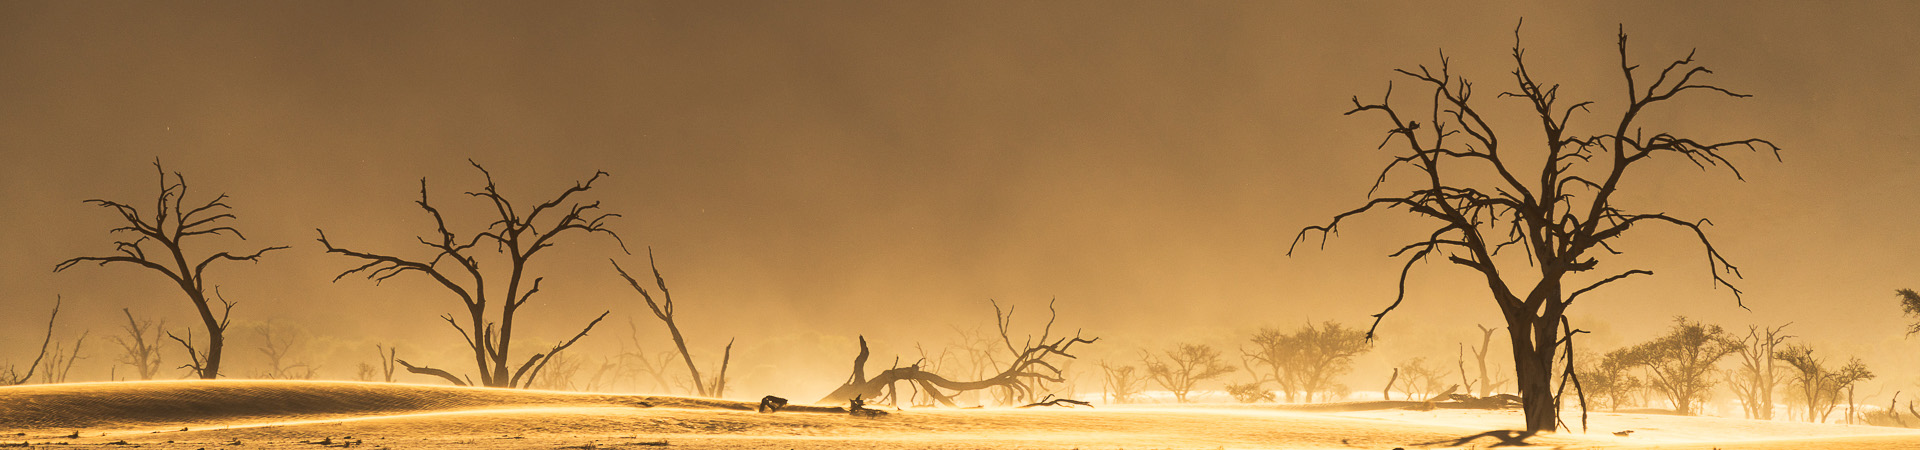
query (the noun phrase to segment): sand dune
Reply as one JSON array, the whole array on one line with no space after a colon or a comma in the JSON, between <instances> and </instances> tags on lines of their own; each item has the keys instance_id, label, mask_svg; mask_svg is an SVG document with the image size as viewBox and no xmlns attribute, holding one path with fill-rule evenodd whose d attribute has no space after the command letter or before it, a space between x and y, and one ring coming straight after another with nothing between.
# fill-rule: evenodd
<instances>
[{"instance_id":1,"label":"sand dune","mask_svg":"<svg viewBox=\"0 0 1920 450\"><path fill-rule=\"evenodd\" d=\"M1294 448L1310 449L1487 447L1507 442L1554 448L1837 448L1920 448L1920 435L1903 429L1626 414L1595 414L1592 434L1562 433L1518 439L1503 429L1519 423L1518 411L1492 411L1377 409L1330 413L1285 412L1276 407L1109 407L1090 409L906 410L877 419L857 418L822 407L800 407L778 414L755 414L752 403L656 396L594 394L348 382L232 381L225 380L23 386L0 388L0 445L67 443L59 448L141 445L145 448L311 448L352 443L365 448L746 448ZM1611 436L1615 428L1637 430L1632 437Z\"/></svg>"}]
</instances>

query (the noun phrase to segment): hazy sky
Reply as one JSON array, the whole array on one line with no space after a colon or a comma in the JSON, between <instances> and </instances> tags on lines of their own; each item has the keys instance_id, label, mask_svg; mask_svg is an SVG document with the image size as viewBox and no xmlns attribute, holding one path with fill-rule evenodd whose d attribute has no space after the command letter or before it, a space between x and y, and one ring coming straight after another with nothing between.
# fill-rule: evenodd
<instances>
[{"instance_id":1,"label":"hazy sky","mask_svg":"<svg viewBox=\"0 0 1920 450\"><path fill-rule=\"evenodd\" d=\"M0 5L0 248L0 359L28 353L56 293L69 299L59 335L108 334L120 307L183 326L194 320L187 302L157 274L123 266L50 272L62 258L109 253L117 216L80 200L102 198L151 203L154 158L185 174L196 195L227 192L250 242L215 241L198 252L292 245L259 263L210 268L210 280L239 302L235 321L285 319L353 344L406 340L456 370L458 339L435 318L458 302L419 279L329 281L355 262L320 252L315 227L343 246L426 257L412 237L433 230L413 201L425 176L435 204L455 217L478 218L488 206L459 194L480 185L466 158L488 165L508 196L538 202L600 169L611 173L588 197L625 216L612 223L632 248L657 252L697 347L718 348L730 335L767 356L808 335L843 343L856 332L898 346L949 339L952 328L990 324L989 297L1036 312L1058 297L1063 327L1085 329L1118 355L1187 338L1230 342L1251 327L1331 319L1361 326L1391 299L1399 262L1384 255L1422 235L1420 225L1388 212L1353 221L1324 249L1284 254L1296 231L1358 204L1389 153L1374 149L1384 129L1376 116L1343 117L1352 95L1377 100L1396 69L1435 63L1440 48L1481 88L1480 102L1517 137L1538 128L1516 101L1491 95L1509 88L1514 25L1520 18L1534 76L1563 84L1563 98L1599 101L1588 125L1621 107L1615 32L1625 24L1634 62L1657 68L1695 48L1717 84L1756 96L1741 101L1697 94L1651 114L1649 123L1712 138L1765 137L1781 145L1783 162L1758 154L1736 154L1748 182L1675 160L1631 177L1620 204L1715 222L1709 231L1742 272L1748 312L1710 283L1700 248L1678 229L1636 230L1603 269L1650 268L1659 275L1620 284L1574 307L1603 348L1645 339L1678 313L1737 328L1794 321L1796 334L1838 354L1861 354L1880 367L1920 367L1920 342L1905 340L1893 289L1920 286L1917 252L1920 86L1920 7L1908 2L1506 2L1437 5L1426 2L1095 2L253 2L207 3L10 2ZM625 336L624 317L652 320L605 261L645 265L602 238L576 235L536 268L549 279L523 333L550 341L607 308L619 323L590 339L608 347ZM1444 351L1498 314L1465 270L1437 263L1417 269L1409 305L1383 325L1385 344ZM75 376L104 379L109 343L89 343L98 371ZM822 364L843 372L849 347ZM1883 375L1891 391L1916 380Z\"/></svg>"}]
</instances>

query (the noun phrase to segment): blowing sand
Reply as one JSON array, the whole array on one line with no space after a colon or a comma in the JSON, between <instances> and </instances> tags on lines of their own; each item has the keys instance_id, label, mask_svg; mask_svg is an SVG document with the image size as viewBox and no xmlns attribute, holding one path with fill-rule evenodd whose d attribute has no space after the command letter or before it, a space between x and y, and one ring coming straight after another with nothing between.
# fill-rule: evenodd
<instances>
[{"instance_id":1,"label":"blowing sand","mask_svg":"<svg viewBox=\"0 0 1920 450\"><path fill-rule=\"evenodd\" d=\"M777 414L756 414L753 403L671 397L486 389L379 383L222 380L38 385L0 388L0 445L42 448L284 448L505 449L531 448L962 449L985 448L1039 449L1244 448L1326 449L1485 448L1503 444L1545 448L1692 449L1847 449L1920 448L1920 432L1894 428L1655 415L1595 413L1590 419L1590 433L1561 433L1519 438L1510 430L1520 423L1519 411L1379 409L1324 413L1241 406L1201 407L1103 407L1092 409L906 410L875 419L851 417L828 408L800 406ZM1627 438L1611 433L1633 429Z\"/></svg>"}]
</instances>

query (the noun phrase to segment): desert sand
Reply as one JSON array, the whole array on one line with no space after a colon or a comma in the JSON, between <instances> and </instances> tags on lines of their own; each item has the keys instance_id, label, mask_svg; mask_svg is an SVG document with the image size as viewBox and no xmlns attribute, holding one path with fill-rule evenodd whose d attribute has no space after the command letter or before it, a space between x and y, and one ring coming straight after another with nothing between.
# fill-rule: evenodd
<instances>
[{"instance_id":1,"label":"desert sand","mask_svg":"<svg viewBox=\"0 0 1920 450\"><path fill-rule=\"evenodd\" d=\"M1068 409L905 409L877 418L854 418L833 408L797 405L773 415L754 412L755 403L659 396L596 394L354 382L222 380L60 384L0 387L0 446L40 448L358 448L429 449L588 448L907 449L911 448L1118 449L1177 448L1294 449L1482 448L1513 445L1543 448L1670 449L1869 449L1920 448L1920 432L1897 428L1640 414L1592 413L1587 433L1567 432L1519 438L1510 430L1521 422L1517 411L1386 408L1362 404L1305 411L1278 405L1120 406ZM1632 429L1628 437L1612 433Z\"/></svg>"}]
</instances>

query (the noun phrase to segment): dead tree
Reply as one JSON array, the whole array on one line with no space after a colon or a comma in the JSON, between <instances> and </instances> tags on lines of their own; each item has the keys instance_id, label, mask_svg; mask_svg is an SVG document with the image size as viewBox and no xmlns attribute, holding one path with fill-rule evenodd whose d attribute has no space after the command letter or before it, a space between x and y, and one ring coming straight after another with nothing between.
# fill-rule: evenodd
<instances>
[{"instance_id":1,"label":"dead tree","mask_svg":"<svg viewBox=\"0 0 1920 450\"><path fill-rule=\"evenodd\" d=\"M730 339L724 351L718 374L710 379L702 378L688 350L683 336L675 321L674 310L674 302L667 285L654 260L651 247L648 252L650 264L657 286L662 294L660 300L656 301L648 290L621 268L617 262L610 260L618 273L625 280L640 294L656 317L664 323L687 367L694 387L694 393L701 396L718 398L724 395L726 380L726 371L729 363L733 340Z\"/></svg>"},{"instance_id":2,"label":"dead tree","mask_svg":"<svg viewBox=\"0 0 1920 450\"><path fill-rule=\"evenodd\" d=\"M1471 349L1476 356L1479 379L1478 385L1479 391L1479 397L1487 397L1510 381L1502 377L1496 381L1488 368L1487 358L1489 351L1492 336L1496 329L1476 324L1483 334L1483 339L1480 345ZM1464 377L1464 367L1462 375Z\"/></svg>"},{"instance_id":3,"label":"dead tree","mask_svg":"<svg viewBox=\"0 0 1920 450\"><path fill-rule=\"evenodd\" d=\"M1729 372L1728 379L1730 385L1743 404L1748 419L1772 420L1773 416L1773 389L1783 382L1782 375L1774 372L1775 360L1774 355L1779 344L1792 337L1781 333L1790 324L1764 328L1757 325L1749 325L1749 335L1739 341L1737 354L1741 366Z\"/></svg>"},{"instance_id":4,"label":"dead tree","mask_svg":"<svg viewBox=\"0 0 1920 450\"><path fill-rule=\"evenodd\" d=\"M268 365L267 371L256 376L262 379L307 380L314 378L316 368L304 362L296 362L289 359L299 343L301 332L297 329L282 323L265 323L252 326L253 333L260 338L261 342L256 348L267 359Z\"/></svg>"},{"instance_id":5,"label":"dead tree","mask_svg":"<svg viewBox=\"0 0 1920 450\"><path fill-rule=\"evenodd\" d=\"M358 364L356 380L367 382L374 381L376 374L380 375L383 382L391 383L395 367L396 351L385 347L381 344L376 344L376 354L379 358L378 365L362 362Z\"/></svg>"},{"instance_id":6,"label":"dead tree","mask_svg":"<svg viewBox=\"0 0 1920 450\"><path fill-rule=\"evenodd\" d=\"M1116 404L1124 404L1133 402L1143 389L1145 380L1137 371L1137 367L1129 365L1114 366L1103 360L1099 365L1103 371L1104 388L1107 395L1106 402Z\"/></svg>"},{"instance_id":7,"label":"dead tree","mask_svg":"<svg viewBox=\"0 0 1920 450\"><path fill-rule=\"evenodd\" d=\"M1388 383L1383 388L1382 392L1383 396L1383 400L1391 400L1390 391L1396 384L1399 377L1400 369L1396 366L1392 372Z\"/></svg>"},{"instance_id":8,"label":"dead tree","mask_svg":"<svg viewBox=\"0 0 1920 450\"><path fill-rule=\"evenodd\" d=\"M1148 378L1175 395L1177 403L1188 403L1188 395L1200 382L1220 377L1232 372L1236 369L1222 362L1219 351L1208 345L1187 343L1182 343L1164 351L1165 359L1149 354L1143 355L1143 363L1147 370Z\"/></svg>"},{"instance_id":9,"label":"dead tree","mask_svg":"<svg viewBox=\"0 0 1920 450\"><path fill-rule=\"evenodd\" d=\"M56 303L51 312L42 345L36 357L22 374L10 363L0 368L0 386L18 385L30 381L45 357L52 337L54 325L63 300L60 296L56 296Z\"/></svg>"},{"instance_id":10,"label":"dead tree","mask_svg":"<svg viewBox=\"0 0 1920 450\"><path fill-rule=\"evenodd\" d=\"M1078 406L1093 407L1090 402L1065 398L1056 398L1053 394L1049 394L1038 401L1017 407L1020 408L1028 408L1052 406L1071 408Z\"/></svg>"},{"instance_id":11,"label":"dead tree","mask_svg":"<svg viewBox=\"0 0 1920 450\"><path fill-rule=\"evenodd\" d=\"M66 348L61 342L56 342L53 349L48 355L47 363L42 373L42 383L65 383L73 365L77 360L86 358L80 355L81 348L90 332L84 330L74 342L72 348Z\"/></svg>"},{"instance_id":12,"label":"dead tree","mask_svg":"<svg viewBox=\"0 0 1920 450\"><path fill-rule=\"evenodd\" d=\"M575 389L574 379L581 369L583 363L581 359L568 355L556 354L549 358L549 367L528 383L526 387L530 389L553 390L571 390Z\"/></svg>"},{"instance_id":13,"label":"dead tree","mask_svg":"<svg viewBox=\"0 0 1920 450\"><path fill-rule=\"evenodd\" d=\"M600 203L568 202L572 196L591 190L593 183L608 173L601 172L524 211L500 192L489 172L476 162L468 161L486 180L482 189L465 195L487 201L495 218L472 236L462 237L452 230L438 208L429 204L426 178L421 179L420 199L415 203L432 218L435 228L433 234L415 239L429 250L424 257L410 258L335 247L320 229L318 240L328 252L364 261L360 266L341 272L333 281L358 273L377 284L412 271L432 280L460 300L464 310L465 327L452 313L440 316L461 335L472 355L480 385L491 387L525 387L550 357L585 336L607 313L591 321L570 340L520 361L512 352L517 314L540 290L544 277L533 276L528 268L535 257L556 245L558 238L573 232L608 235L625 251L619 236L605 226L605 221L619 215L600 211ZM468 384L445 370L415 366L397 360L412 373L437 376L458 385ZM482 270L482 257L490 253L504 257L505 272ZM505 278L504 296L494 297L493 291L503 274Z\"/></svg>"},{"instance_id":14,"label":"dead tree","mask_svg":"<svg viewBox=\"0 0 1920 450\"><path fill-rule=\"evenodd\" d=\"M1401 374L1399 389L1409 400L1420 400L1432 398L1442 389L1446 386L1445 380L1449 373L1442 367L1429 366L1424 357L1415 357L1404 361L1397 365L1397 373Z\"/></svg>"},{"instance_id":15,"label":"dead tree","mask_svg":"<svg viewBox=\"0 0 1920 450\"><path fill-rule=\"evenodd\" d=\"M1435 227L1391 255L1404 258L1397 298L1375 317L1370 337L1384 317L1405 301L1407 274L1420 262L1435 259L1451 262L1483 278L1507 325L1529 432L1554 430L1553 375L1559 320L1580 297L1613 282L1653 272L1643 269L1611 270L1612 275L1596 275L1601 256L1615 254L1610 244L1636 226L1672 225L1688 232L1700 241L1715 285L1730 288L1738 304L1740 291L1728 281L1740 274L1706 236L1704 220L1687 220L1663 213L1630 212L1612 200L1626 178L1651 160L1681 159L1704 168L1724 166L1742 180L1726 154L1739 149L1778 152L1778 147L1763 139L1706 140L1664 131L1641 122L1642 114L1690 91L1747 97L1697 80L1711 71L1694 63L1692 54L1665 65L1650 82L1633 74L1639 67L1628 60L1624 27L1618 37L1620 72L1630 95L1617 116L1587 132L1567 128L1572 114L1595 103L1586 100L1567 106L1558 103L1558 86L1534 79L1515 33L1513 89L1500 95L1526 101L1542 132L1532 145L1503 140L1472 98L1475 84L1453 74L1443 53L1438 67L1398 71L1432 93L1416 97L1430 102L1431 111L1404 116L1391 100L1391 84L1383 101L1363 104L1356 97L1348 114L1377 113L1387 121L1387 144L1399 141L1405 145L1380 173L1364 205L1335 215L1327 224L1306 227L1295 237L1294 246L1318 231L1322 244L1346 219L1377 209L1400 209L1431 220ZM1407 185L1386 183L1402 167L1418 171ZM1409 186L1400 194L1375 195L1375 191ZM1502 249L1517 250L1522 255L1495 259Z\"/></svg>"},{"instance_id":16,"label":"dead tree","mask_svg":"<svg viewBox=\"0 0 1920 450\"><path fill-rule=\"evenodd\" d=\"M866 376L865 366L870 355L864 336L859 337L860 350L854 361L851 375L845 383L816 403L823 404L838 404L858 398L879 398L886 392L897 392L896 383L909 383L942 405L956 407L954 399L959 393L997 388L1009 389L1014 399L1027 399L1040 382L1064 382L1062 370L1054 362L1059 358L1076 359L1071 352L1074 344L1092 344L1100 338L1083 338L1077 333L1071 337L1052 337L1051 328L1057 318L1057 312L1050 301L1049 306L1050 315L1036 340L1030 333L1022 346L1014 347L1010 362L991 376L971 381L957 381L923 369L917 364L885 370L870 378ZM995 302L997 323L1010 324L1012 314L1011 308L1003 314Z\"/></svg>"},{"instance_id":17,"label":"dead tree","mask_svg":"<svg viewBox=\"0 0 1920 450\"><path fill-rule=\"evenodd\" d=\"M620 367L618 377L638 379L641 373L647 374L654 384L654 392L667 392L673 384L667 378L666 370L673 356L672 352L661 352L656 355L649 355L639 343L637 327L631 317L629 317L629 338L627 343L623 343L623 349L617 357ZM634 388L640 387L637 380Z\"/></svg>"},{"instance_id":18,"label":"dead tree","mask_svg":"<svg viewBox=\"0 0 1920 450\"><path fill-rule=\"evenodd\" d=\"M383 382L392 383L395 371L395 361L397 358L397 348L391 348L385 347L381 344L376 344L376 351L380 358L380 368L383 378Z\"/></svg>"},{"instance_id":19,"label":"dead tree","mask_svg":"<svg viewBox=\"0 0 1920 450\"><path fill-rule=\"evenodd\" d=\"M223 354L226 326L234 303L219 299L224 306L219 316L215 316L209 293L217 288L206 283L205 270L216 261L249 261L257 263L262 255L270 251L289 248L284 246L271 246L244 255L221 251L202 258L190 259L186 253L185 243L226 234L245 241L244 235L221 221L237 218L226 203L227 195L221 193L208 202L194 206L185 203L188 186L179 172L174 172L171 182L157 159L153 165L159 174L159 192L151 215L147 216L130 204L100 199L91 199L84 202L115 210L127 224L110 230L108 234L127 233L137 237L113 242L118 255L71 258L56 265L53 272L61 272L82 262L92 262L102 266L112 263L125 263L147 268L164 275L185 294L196 309L209 338L203 351L188 347L196 362L192 364L201 379L212 379L218 376ZM187 341L168 334L184 345Z\"/></svg>"},{"instance_id":20,"label":"dead tree","mask_svg":"<svg viewBox=\"0 0 1920 450\"><path fill-rule=\"evenodd\" d=\"M124 327L128 337L109 336L123 350L116 362L134 367L141 380L152 380L162 365L162 354L160 350L160 334L164 327L164 322L156 323L151 320L137 320L131 314L130 309L123 308L123 312L129 321ZM148 337L150 330L153 337Z\"/></svg>"}]
</instances>

